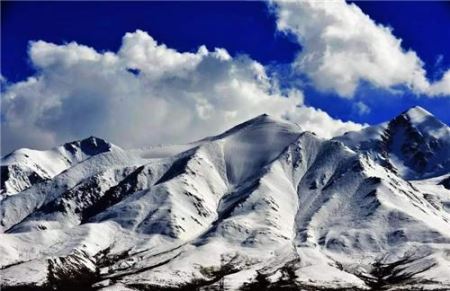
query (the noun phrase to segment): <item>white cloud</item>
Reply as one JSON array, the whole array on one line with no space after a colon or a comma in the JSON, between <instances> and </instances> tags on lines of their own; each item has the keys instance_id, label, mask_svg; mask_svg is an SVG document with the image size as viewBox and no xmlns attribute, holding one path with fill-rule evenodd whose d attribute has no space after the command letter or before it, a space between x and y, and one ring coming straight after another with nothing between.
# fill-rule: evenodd
<instances>
[{"instance_id":1,"label":"white cloud","mask_svg":"<svg viewBox=\"0 0 450 291\"><path fill-rule=\"evenodd\" d=\"M345 122L331 118L327 113L321 110L311 107L306 106L302 106L297 108L297 110L288 112L286 115L286 118L291 121L297 123L305 130L311 131L322 137L329 138L336 136L341 135L348 131L353 131L360 130L363 126L363 125L349 121Z\"/></svg>"},{"instance_id":2,"label":"white cloud","mask_svg":"<svg viewBox=\"0 0 450 291\"><path fill-rule=\"evenodd\" d=\"M363 102L359 101L353 104L353 110L357 112L356 113L360 115L364 115L370 113L371 111L370 107Z\"/></svg>"},{"instance_id":3,"label":"white cloud","mask_svg":"<svg viewBox=\"0 0 450 291\"><path fill-rule=\"evenodd\" d=\"M320 133L329 136L345 130L362 128L359 124L336 121L323 112L301 106L303 99L302 92L294 89L280 90L275 79L269 77L261 64L245 56L231 57L225 49L208 50L201 46L197 52L179 52L158 43L146 33L139 30L124 36L119 52L98 52L91 48L75 43L56 45L42 41L32 42L29 51L31 62L38 73L24 81L4 86L2 97L2 149L4 153L22 146L46 148L60 143L93 135L103 137L122 146L133 147L161 143L174 143L190 141L219 132L262 113L266 113L280 117L293 117L305 123L304 127L311 130L317 128Z\"/></svg>"},{"instance_id":4,"label":"white cloud","mask_svg":"<svg viewBox=\"0 0 450 291\"><path fill-rule=\"evenodd\" d=\"M406 86L417 93L432 96L450 95L450 87L449 70L442 80L434 84L430 84L426 77L423 63L414 51L410 50L406 51L401 46L401 40L395 37L390 28L376 23L355 4L349 4L342 0L320 1L308 0L275 0L273 4L277 17L277 25L279 30L291 33L296 37L302 48L294 63L295 69L307 75L319 90L336 92L343 97L351 98L361 81L366 81L380 88L389 89L398 85Z\"/></svg>"},{"instance_id":5,"label":"white cloud","mask_svg":"<svg viewBox=\"0 0 450 291\"><path fill-rule=\"evenodd\" d=\"M431 95L450 95L450 70L448 70L448 71L444 73L443 77L438 81L432 84L431 85L428 90L429 91Z\"/></svg>"}]
</instances>

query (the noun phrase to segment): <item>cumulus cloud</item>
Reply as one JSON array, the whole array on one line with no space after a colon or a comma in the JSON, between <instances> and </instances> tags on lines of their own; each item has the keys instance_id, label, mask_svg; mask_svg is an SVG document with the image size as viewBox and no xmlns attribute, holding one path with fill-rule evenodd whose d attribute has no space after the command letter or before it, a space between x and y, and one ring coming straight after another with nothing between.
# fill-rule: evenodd
<instances>
[{"instance_id":1,"label":"cumulus cloud","mask_svg":"<svg viewBox=\"0 0 450 291\"><path fill-rule=\"evenodd\" d=\"M433 84L428 81L423 67L423 63L413 50L404 50L401 45L401 40L394 36L391 28L376 23L355 4L348 4L343 0L319 1L311 0L275 0L272 4L277 17L277 26L279 30L293 34L302 46L302 50L298 55L293 65L297 71L302 73L309 77L317 88L324 91L333 91L344 97L351 98L354 94L361 81L366 81L377 87L385 89L390 89L396 86L406 86L416 93L431 96L450 96L450 69L441 80Z\"/></svg>"},{"instance_id":2,"label":"cumulus cloud","mask_svg":"<svg viewBox=\"0 0 450 291\"><path fill-rule=\"evenodd\" d=\"M428 89L431 95L450 95L450 70L444 73L442 79L430 85Z\"/></svg>"},{"instance_id":3,"label":"cumulus cloud","mask_svg":"<svg viewBox=\"0 0 450 291\"><path fill-rule=\"evenodd\" d=\"M219 132L255 116L264 113L300 121L305 129L316 131L325 136L331 136L347 130L358 130L362 125L350 122L335 121L324 112L303 106L303 93L295 89L279 89L277 81L268 74L262 65L246 56L230 56L225 49L209 50L202 46L195 52L180 52L160 44L144 31L137 31L123 36L122 45L118 52L99 52L89 47L75 43L58 45L42 41L31 42L29 50L30 60L37 73L24 81L2 86L2 148L3 154L22 146L45 148L71 140L96 135L126 147L138 147L152 144L186 142Z\"/></svg>"},{"instance_id":4,"label":"cumulus cloud","mask_svg":"<svg viewBox=\"0 0 450 291\"><path fill-rule=\"evenodd\" d=\"M287 113L285 117L289 120L298 124L305 130L313 132L322 137L326 138L330 138L336 136L341 135L348 131L354 131L362 129L365 125L358 124L350 121L344 122L340 120L334 119L325 112L319 109L307 106L299 106L295 111L291 111Z\"/></svg>"}]
</instances>

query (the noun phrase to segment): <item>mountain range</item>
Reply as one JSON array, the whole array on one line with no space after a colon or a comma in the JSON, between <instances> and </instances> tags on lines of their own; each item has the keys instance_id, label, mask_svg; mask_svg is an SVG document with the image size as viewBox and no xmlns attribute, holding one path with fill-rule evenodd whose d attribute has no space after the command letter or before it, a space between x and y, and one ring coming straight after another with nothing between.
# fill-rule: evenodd
<instances>
[{"instance_id":1,"label":"mountain range","mask_svg":"<svg viewBox=\"0 0 450 291\"><path fill-rule=\"evenodd\" d=\"M413 107L390 121L330 139L324 139L294 123L264 115L259 116L218 135L187 144L125 149L96 137L68 143L46 151L19 149L1 158L0 217L0 283L4 290L450 290L450 128L421 107Z\"/></svg>"}]
</instances>

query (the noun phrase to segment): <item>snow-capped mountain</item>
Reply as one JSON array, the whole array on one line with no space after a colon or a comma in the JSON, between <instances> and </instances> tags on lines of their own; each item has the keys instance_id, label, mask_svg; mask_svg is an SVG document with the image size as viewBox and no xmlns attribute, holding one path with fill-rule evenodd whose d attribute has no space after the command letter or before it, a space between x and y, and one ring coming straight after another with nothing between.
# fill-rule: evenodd
<instances>
[{"instance_id":1,"label":"snow-capped mountain","mask_svg":"<svg viewBox=\"0 0 450 291\"><path fill-rule=\"evenodd\" d=\"M414 107L398 116L391 121L376 126L368 127L358 132L349 132L343 136L336 138L345 144L356 151L368 153L372 159L394 170L401 176L407 179L417 179L442 175L450 172L450 130L448 126L437 119L430 113L420 107Z\"/></svg>"},{"instance_id":2,"label":"snow-capped mountain","mask_svg":"<svg viewBox=\"0 0 450 291\"><path fill-rule=\"evenodd\" d=\"M378 290L383 289L400 290L449 290L450 283L450 129L422 108L413 108L389 122L329 140L322 139L294 124L262 115L218 135L189 144L136 150L125 150L97 138L70 143L49 151L18 150L2 159L2 199L0 203L0 242L1 284L4 289L83 290L316 290Z\"/></svg>"},{"instance_id":3,"label":"snow-capped mountain","mask_svg":"<svg viewBox=\"0 0 450 291\"><path fill-rule=\"evenodd\" d=\"M87 159L92 156L110 150L112 145L101 139L93 137L84 140L68 143L47 151L40 151L28 149L20 149L9 154L1 159L1 174L0 197L15 194L35 184L52 178L72 166Z\"/></svg>"}]
</instances>

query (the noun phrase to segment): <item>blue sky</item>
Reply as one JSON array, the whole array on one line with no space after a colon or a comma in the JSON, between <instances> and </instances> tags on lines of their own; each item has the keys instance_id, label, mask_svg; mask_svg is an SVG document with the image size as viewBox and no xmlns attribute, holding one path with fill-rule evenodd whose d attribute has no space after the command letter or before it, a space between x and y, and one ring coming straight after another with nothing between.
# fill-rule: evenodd
<instances>
[{"instance_id":1,"label":"blue sky","mask_svg":"<svg viewBox=\"0 0 450 291\"><path fill-rule=\"evenodd\" d=\"M135 2L131 3L111 2L7 2L2 4L2 42L1 53L2 75L10 85L23 80L38 73L27 55L30 40L39 40L60 45L73 41L92 48L99 52L120 50L124 34L138 29L146 32L156 41L180 52L196 52L201 45L205 45L210 51L217 47L226 49L233 58L244 54L266 67L267 71L281 76L278 81L281 87L297 88L305 94L304 104L322 109L334 118L372 124L387 120L411 106L421 105L450 125L450 96L429 97L427 93L410 91L401 85L391 87L401 91L395 93L368 82L361 82L350 99L333 90L323 91L310 81L307 74L292 74L289 69L303 47L289 29L287 34L277 28L277 16L265 2ZM365 2L355 2L375 23L391 27L393 36L402 40L402 49L415 51L422 62L429 82L439 81L450 66L450 2L443 1L423 2ZM360 111L355 104L362 104L369 109Z\"/></svg>"}]
</instances>

